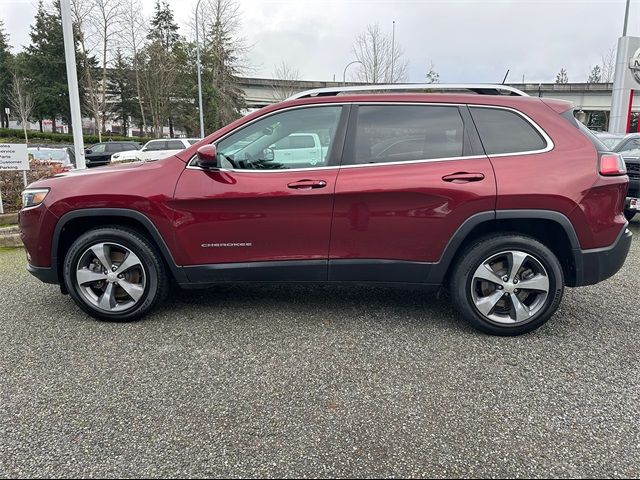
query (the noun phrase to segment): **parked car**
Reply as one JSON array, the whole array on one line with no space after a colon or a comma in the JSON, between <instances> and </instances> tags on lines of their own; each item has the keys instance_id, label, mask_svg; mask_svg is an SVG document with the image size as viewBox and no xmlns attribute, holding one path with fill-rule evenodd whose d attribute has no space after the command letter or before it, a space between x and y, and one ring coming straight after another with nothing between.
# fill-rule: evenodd
<instances>
[{"instance_id":1,"label":"parked car","mask_svg":"<svg viewBox=\"0 0 640 480\"><path fill-rule=\"evenodd\" d=\"M640 144L636 149L626 150L621 153L625 162L629 179L629 184L626 196L625 211L624 210L625 216L630 222L640 211ZM634 139L634 143L638 140Z\"/></svg>"},{"instance_id":2,"label":"parked car","mask_svg":"<svg viewBox=\"0 0 640 480\"><path fill-rule=\"evenodd\" d=\"M517 335L543 326L560 305L564 288L595 284L615 274L624 263L633 239L623 212L628 179L622 157L610 150L574 118L572 103L530 96L509 86L466 85L473 94L459 92L461 86L438 85L439 94L394 92L396 86L347 87L307 91L243 117L188 148L160 161L119 165L101 171L70 173L32 183L24 192L20 223L30 272L45 282L56 283L86 312L102 320L129 321L142 317L163 301L171 281L190 289L230 282L359 283L420 286L426 290L448 287L454 307L474 326L490 334ZM310 152L290 163L276 156L271 146L295 142L301 133L327 137L326 154L320 160ZM386 155L374 145L418 136L424 140L418 150L414 141ZM352 94L363 88L372 93ZM392 93L375 94L378 88Z\"/></svg>"},{"instance_id":3,"label":"parked car","mask_svg":"<svg viewBox=\"0 0 640 480\"><path fill-rule=\"evenodd\" d=\"M623 139L625 139L626 134L613 134L604 132L595 133L600 141L601 141L609 148L613 150L620 144Z\"/></svg>"},{"instance_id":4,"label":"parked car","mask_svg":"<svg viewBox=\"0 0 640 480\"><path fill-rule=\"evenodd\" d=\"M85 155L86 165L88 168L107 165L110 161L112 155L117 152L136 150L140 148L140 143L133 141L110 141L96 144L85 150Z\"/></svg>"},{"instance_id":5,"label":"parked car","mask_svg":"<svg viewBox=\"0 0 640 480\"><path fill-rule=\"evenodd\" d=\"M139 150L129 150L113 154L111 158L111 163L117 163L137 161L149 161L162 159L175 154L185 149L199 141L201 139L189 138L181 138L177 139L166 139L152 140L148 142Z\"/></svg>"},{"instance_id":6,"label":"parked car","mask_svg":"<svg viewBox=\"0 0 640 480\"><path fill-rule=\"evenodd\" d=\"M64 171L69 171L75 167L75 157L71 148L67 147L42 147L39 146L27 148L28 157L40 163L55 166L55 173L60 173Z\"/></svg>"},{"instance_id":7,"label":"parked car","mask_svg":"<svg viewBox=\"0 0 640 480\"><path fill-rule=\"evenodd\" d=\"M613 152L619 153L623 156L628 173L629 183L624 214L628 220L632 220L640 210L640 133L631 133L629 134L609 134L610 138L617 137L617 142L611 147ZM607 145L611 146L612 142L611 139Z\"/></svg>"}]
</instances>

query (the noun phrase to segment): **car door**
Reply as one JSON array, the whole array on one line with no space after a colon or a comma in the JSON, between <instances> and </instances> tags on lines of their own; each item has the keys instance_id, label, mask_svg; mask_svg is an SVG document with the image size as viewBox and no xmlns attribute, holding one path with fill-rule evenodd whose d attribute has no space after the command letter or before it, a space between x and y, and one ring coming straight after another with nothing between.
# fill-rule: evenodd
<instances>
[{"instance_id":1,"label":"car door","mask_svg":"<svg viewBox=\"0 0 640 480\"><path fill-rule=\"evenodd\" d=\"M89 164L95 165L99 165L105 163L105 159L107 158L106 147L106 143L99 143L92 146L88 151L89 153L86 154L86 158Z\"/></svg>"},{"instance_id":2,"label":"car door","mask_svg":"<svg viewBox=\"0 0 640 480\"><path fill-rule=\"evenodd\" d=\"M147 143L140 152L139 157L142 160L155 160L160 159L162 154L166 149L166 140L152 140Z\"/></svg>"},{"instance_id":3,"label":"car door","mask_svg":"<svg viewBox=\"0 0 640 480\"><path fill-rule=\"evenodd\" d=\"M187 272L192 282L229 280L326 280L334 188L344 136L348 107L330 105L326 106L303 106L273 113L253 121L215 142L221 168L211 170L200 168L195 157L181 176L176 187L173 205L176 216L176 241L186 256ZM300 131L325 131L330 139L329 153L319 162L301 159L293 168L291 164L275 160L269 147L280 140Z\"/></svg>"},{"instance_id":4,"label":"car door","mask_svg":"<svg viewBox=\"0 0 640 480\"><path fill-rule=\"evenodd\" d=\"M330 249L329 279L340 281L427 282L449 241L457 230L467 219L480 212L493 212L495 207L496 185L490 161L483 153L466 107L442 104L425 105L415 104L363 104L352 108L342 165L336 184L335 202Z\"/></svg>"}]
</instances>

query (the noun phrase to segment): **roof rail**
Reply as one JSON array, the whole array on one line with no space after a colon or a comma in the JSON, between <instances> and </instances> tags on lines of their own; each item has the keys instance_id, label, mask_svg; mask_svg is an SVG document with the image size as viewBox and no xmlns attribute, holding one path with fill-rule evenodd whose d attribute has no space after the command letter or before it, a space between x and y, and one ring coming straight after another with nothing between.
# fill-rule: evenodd
<instances>
[{"instance_id":1,"label":"roof rail","mask_svg":"<svg viewBox=\"0 0 640 480\"><path fill-rule=\"evenodd\" d=\"M442 91L469 91L483 95L496 95L529 96L524 92L508 85L488 84L435 84L381 84L349 86L321 88L308 90L295 94L286 100L291 100L305 98L325 96L336 96L342 93L379 91L401 91L405 92L429 90Z\"/></svg>"}]
</instances>

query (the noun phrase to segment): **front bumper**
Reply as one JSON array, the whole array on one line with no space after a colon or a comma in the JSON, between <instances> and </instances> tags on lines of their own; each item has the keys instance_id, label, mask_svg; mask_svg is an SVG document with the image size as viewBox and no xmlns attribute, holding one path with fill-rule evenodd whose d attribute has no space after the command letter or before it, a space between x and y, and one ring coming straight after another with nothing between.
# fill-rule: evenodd
<instances>
[{"instance_id":1,"label":"front bumper","mask_svg":"<svg viewBox=\"0 0 640 480\"><path fill-rule=\"evenodd\" d=\"M612 276L619 271L625 261L631 245L633 235L629 229L625 227L620 234L614 244L608 247L585 250L575 249L572 252L574 260L575 270L575 278L567 283L570 286L581 286L592 285L602 281Z\"/></svg>"}]
</instances>

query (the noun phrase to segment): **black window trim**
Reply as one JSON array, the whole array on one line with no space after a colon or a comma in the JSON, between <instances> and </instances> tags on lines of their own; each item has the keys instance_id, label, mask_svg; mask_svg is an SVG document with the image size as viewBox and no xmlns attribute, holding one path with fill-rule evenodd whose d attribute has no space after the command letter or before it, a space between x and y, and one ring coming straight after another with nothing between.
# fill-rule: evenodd
<instances>
[{"instance_id":1,"label":"black window trim","mask_svg":"<svg viewBox=\"0 0 640 480\"><path fill-rule=\"evenodd\" d=\"M502 106L474 104L468 104L468 108L483 108L509 111L518 115L533 128L534 128L546 143L545 147L541 149L525 151L512 152L508 152L496 154L491 154L485 153L488 157L493 158L511 156L518 156L545 153L552 150L555 146L550 136L534 121L528 116L522 112L514 108ZM479 132L477 132L480 139L481 142L481 139Z\"/></svg>"}]
</instances>

